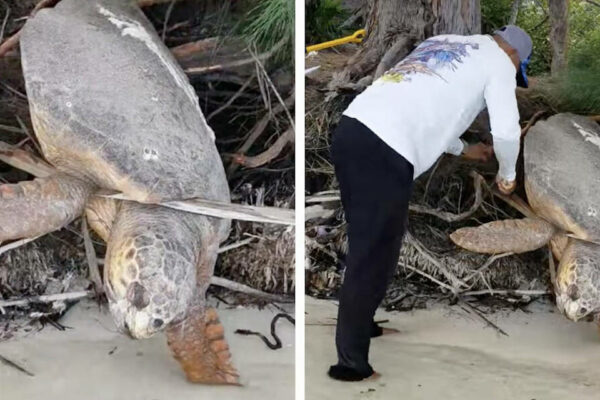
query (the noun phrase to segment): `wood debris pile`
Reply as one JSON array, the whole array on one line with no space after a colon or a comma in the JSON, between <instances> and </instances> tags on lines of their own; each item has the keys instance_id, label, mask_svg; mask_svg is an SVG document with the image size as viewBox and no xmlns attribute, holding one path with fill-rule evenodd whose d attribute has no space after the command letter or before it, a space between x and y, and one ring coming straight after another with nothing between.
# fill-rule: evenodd
<instances>
[{"instance_id":1,"label":"wood debris pile","mask_svg":"<svg viewBox=\"0 0 600 400\"><path fill-rule=\"evenodd\" d=\"M458 248L449 240L449 234L460 227L477 225L494 220L523 217L518 211L499 197L492 184L498 167L495 161L486 164L469 162L455 157L443 156L435 166L416 181L410 209L409 232L405 238L397 270L384 302L389 309L405 310L425 305L430 299L482 299L486 297L502 298L504 304L525 303L550 293L547 249L519 255L505 254L492 257L472 253ZM356 50L352 44L338 49L325 51L307 57L307 67L322 66L307 77L307 137L306 141L307 153L307 254L306 291L311 295L327 298L335 296L339 289L345 265L344 260L347 244L343 214L338 198L337 184L329 157L330 136L344 110L356 93L339 90L334 97L328 88L333 75L342 70ZM468 130L467 140L473 142L482 141L491 142L486 115L481 115ZM521 105L525 107L521 112L524 120L540 117L535 113L540 103L525 98ZM522 187L519 194L524 197Z\"/></svg>"}]
</instances>

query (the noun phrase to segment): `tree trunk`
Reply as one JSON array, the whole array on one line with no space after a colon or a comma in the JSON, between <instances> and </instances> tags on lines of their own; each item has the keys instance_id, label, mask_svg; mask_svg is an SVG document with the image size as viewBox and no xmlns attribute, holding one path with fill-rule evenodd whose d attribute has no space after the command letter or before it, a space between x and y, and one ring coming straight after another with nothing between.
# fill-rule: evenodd
<instances>
[{"instance_id":1,"label":"tree trunk","mask_svg":"<svg viewBox=\"0 0 600 400\"><path fill-rule=\"evenodd\" d=\"M514 0L512 5L511 8L511 14L508 23L510 25L515 25L517 20L519 9L521 2L521 0Z\"/></svg>"},{"instance_id":2,"label":"tree trunk","mask_svg":"<svg viewBox=\"0 0 600 400\"><path fill-rule=\"evenodd\" d=\"M551 29L549 37L552 48L551 74L555 76L565 69L567 62L568 19L568 0L549 0L549 13Z\"/></svg>"},{"instance_id":3,"label":"tree trunk","mask_svg":"<svg viewBox=\"0 0 600 400\"><path fill-rule=\"evenodd\" d=\"M366 26L367 36L362 45L360 50L348 63L349 79L360 78L372 73L377 69L377 74L383 73L404 57L420 42L429 37L441 34L450 33L466 35L480 33L481 25L480 0L368 0L369 9Z\"/></svg>"}]
</instances>

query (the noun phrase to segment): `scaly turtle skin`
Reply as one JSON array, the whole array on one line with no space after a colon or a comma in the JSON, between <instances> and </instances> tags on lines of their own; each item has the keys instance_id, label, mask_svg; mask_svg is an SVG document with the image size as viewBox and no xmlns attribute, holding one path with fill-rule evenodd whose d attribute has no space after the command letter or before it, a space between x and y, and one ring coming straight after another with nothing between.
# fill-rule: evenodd
<instances>
[{"instance_id":1,"label":"scaly turtle skin","mask_svg":"<svg viewBox=\"0 0 600 400\"><path fill-rule=\"evenodd\" d=\"M558 308L569 318L576 321L588 315L600 314L600 126L585 117L568 114L558 114L545 121L539 122L529 131L524 144L525 189L533 215L521 220L496 221L477 227L460 229L451 234L451 238L457 245L472 251L485 253L520 252L532 251L548 243L559 261L555 289Z\"/></svg>"},{"instance_id":2,"label":"scaly turtle skin","mask_svg":"<svg viewBox=\"0 0 600 400\"><path fill-rule=\"evenodd\" d=\"M146 338L166 329L169 344L190 380L196 382L237 384L238 376L230 361L230 356L217 315L205 307L205 293L212 275L219 243L227 237L230 221L185 213L145 203L201 197L210 200L229 201L230 196L224 169L214 142L214 134L204 119L195 94L185 75L134 1L116 0L63 0L53 9L42 10L27 22L21 36L22 62L33 125L45 157L60 172L49 177L0 187L0 241L40 235L60 228L85 212L92 226L107 243L105 282L110 309L118 328L135 338ZM101 188L123 192L138 202L119 202L91 196Z\"/></svg>"}]
</instances>

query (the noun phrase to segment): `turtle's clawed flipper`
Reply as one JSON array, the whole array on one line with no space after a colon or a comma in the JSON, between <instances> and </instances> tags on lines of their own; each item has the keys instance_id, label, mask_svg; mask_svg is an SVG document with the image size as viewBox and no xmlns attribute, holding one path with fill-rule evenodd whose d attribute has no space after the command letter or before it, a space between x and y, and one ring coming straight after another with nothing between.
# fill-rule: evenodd
<instances>
[{"instance_id":1,"label":"turtle's clawed flipper","mask_svg":"<svg viewBox=\"0 0 600 400\"><path fill-rule=\"evenodd\" d=\"M215 310L211 308L202 313L192 311L185 320L168 329L167 334L169 346L182 367L189 381L196 383L239 385L239 376L232 364L228 345L224 337L224 329Z\"/></svg>"},{"instance_id":2,"label":"turtle's clawed flipper","mask_svg":"<svg viewBox=\"0 0 600 400\"><path fill-rule=\"evenodd\" d=\"M63 174L56 174L50 176L20 183L0 185L0 242L15 239L35 237L61 228L82 214L87 200L94 190L93 186L73 177Z\"/></svg>"},{"instance_id":3,"label":"turtle's clawed flipper","mask_svg":"<svg viewBox=\"0 0 600 400\"><path fill-rule=\"evenodd\" d=\"M89 199L85 209L86 217L90 227L106 242L108 242L112 229L112 227L117 216L121 204L119 200L96 196Z\"/></svg>"},{"instance_id":4,"label":"turtle's clawed flipper","mask_svg":"<svg viewBox=\"0 0 600 400\"><path fill-rule=\"evenodd\" d=\"M518 253L523 253L537 249L547 244L556 232L554 227L549 223L541 219L533 218L525 218L523 219L515 219L490 222L477 227L470 227L458 229L450 235L451 240L459 246L468 250L479 253L493 254L497 254L509 252Z\"/></svg>"}]
</instances>

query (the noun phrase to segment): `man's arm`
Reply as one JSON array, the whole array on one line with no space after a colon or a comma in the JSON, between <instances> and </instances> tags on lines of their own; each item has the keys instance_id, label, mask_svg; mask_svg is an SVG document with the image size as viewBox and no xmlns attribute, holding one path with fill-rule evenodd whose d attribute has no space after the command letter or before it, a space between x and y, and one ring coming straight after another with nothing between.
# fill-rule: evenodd
<instances>
[{"instance_id":1,"label":"man's arm","mask_svg":"<svg viewBox=\"0 0 600 400\"><path fill-rule=\"evenodd\" d=\"M493 153L493 147L482 143L478 143L470 145L465 141L457 137L448 147L445 152L456 156L462 156L463 158L477 161L486 162L490 159Z\"/></svg>"},{"instance_id":2,"label":"man's arm","mask_svg":"<svg viewBox=\"0 0 600 400\"><path fill-rule=\"evenodd\" d=\"M484 91L484 95L488 110L494 145L494 151L499 163L498 182L504 181L512 186L516 178L516 164L520 147L520 134L519 115L516 97L516 72L513 66L508 61L504 64L491 66L498 69L492 72Z\"/></svg>"}]
</instances>

